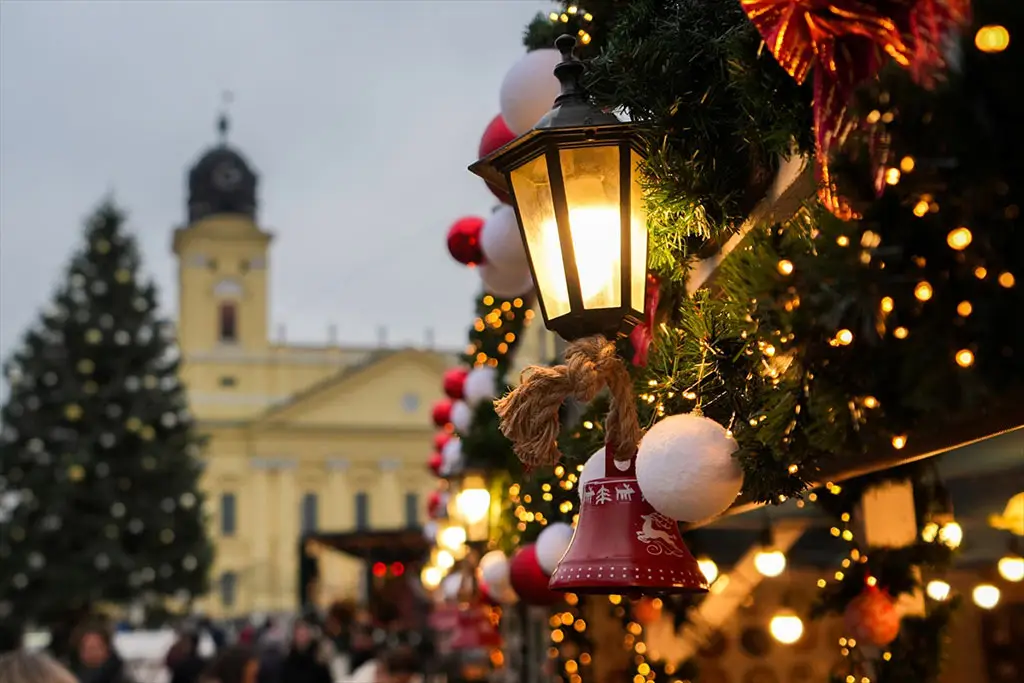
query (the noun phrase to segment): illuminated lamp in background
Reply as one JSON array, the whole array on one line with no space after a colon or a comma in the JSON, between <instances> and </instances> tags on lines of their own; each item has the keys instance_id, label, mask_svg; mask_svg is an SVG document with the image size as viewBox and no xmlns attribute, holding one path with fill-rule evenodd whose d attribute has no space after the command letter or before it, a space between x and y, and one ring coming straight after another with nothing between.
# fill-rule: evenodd
<instances>
[{"instance_id":1,"label":"illuminated lamp in background","mask_svg":"<svg viewBox=\"0 0 1024 683\"><path fill-rule=\"evenodd\" d=\"M471 544L485 543L489 537L490 526L491 496L486 476L482 471L464 471L456 482L451 482L454 490L449 507L449 516L465 529L467 542Z\"/></svg>"},{"instance_id":2,"label":"illuminated lamp in background","mask_svg":"<svg viewBox=\"0 0 1024 683\"><path fill-rule=\"evenodd\" d=\"M375 562L372 567L372 572L375 577L380 578L386 576L387 572L387 565L382 562Z\"/></svg>"},{"instance_id":3,"label":"illuminated lamp in background","mask_svg":"<svg viewBox=\"0 0 1024 683\"><path fill-rule=\"evenodd\" d=\"M592 105L581 81L585 66L572 55L577 40L565 34L555 42L563 60L553 70L562 87L551 111L531 130L470 166L470 170L492 185L509 190L547 327L569 341L600 333L610 338L627 331L643 318L646 286L647 231L639 178L643 152L635 127Z\"/></svg>"},{"instance_id":4,"label":"illuminated lamp in background","mask_svg":"<svg viewBox=\"0 0 1024 683\"><path fill-rule=\"evenodd\" d=\"M397 577L401 577L405 572L405 567L403 563L399 562L393 562L390 567L390 572L392 576Z\"/></svg>"}]
</instances>

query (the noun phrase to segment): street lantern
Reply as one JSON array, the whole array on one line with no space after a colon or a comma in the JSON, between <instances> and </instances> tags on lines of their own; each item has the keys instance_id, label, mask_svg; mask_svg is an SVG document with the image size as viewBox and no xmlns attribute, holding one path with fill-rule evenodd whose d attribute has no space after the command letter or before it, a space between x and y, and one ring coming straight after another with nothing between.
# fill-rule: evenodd
<instances>
[{"instance_id":1,"label":"street lantern","mask_svg":"<svg viewBox=\"0 0 1024 683\"><path fill-rule=\"evenodd\" d=\"M464 472L456 485L457 490L452 499L452 507L449 511L450 516L466 530L466 540L470 543L479 543L488 541L490 526L491 496L486 476L481 472Z\"/></svg>"},{"instance_id":2,"label":"street lantern","mask_svg":"<svg viewBox=\"0 0 1024 683\"><path fill-rule=\"evenodd\" d=\"M643 318L646 286L647 230L639 176L643 153L635 127L594 106L580 81L586 67L573 55L576 39L564 34L554 42L563 59L553 70L562 87L551 111L531 130L470 166L470 170L492 185L509 191L536 286L546 327L569 341L600 333L612 339L627 332Z\"/></svg>"}]
</instances>

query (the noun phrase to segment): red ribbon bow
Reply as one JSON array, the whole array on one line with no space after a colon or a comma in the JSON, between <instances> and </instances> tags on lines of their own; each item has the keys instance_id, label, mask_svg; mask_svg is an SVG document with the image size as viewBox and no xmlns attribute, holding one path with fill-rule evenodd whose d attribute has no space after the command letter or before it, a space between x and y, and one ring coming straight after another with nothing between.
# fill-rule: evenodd
<instances>
[{"instance_id":1,"label":"red ribbon bow","mask_svg":"<svg viewBox=\"0 0 1024 683\"><path fill-rule=\"evenodd\" d=\"M943 47L948 34L967 20L970 0L880 0L870 3L858 0L741 0L741 5L779 63L798 83L802 83L814 66L813 98L819 196L824 205L844 221L858 216L838 193L828 168L829 153L833 145L842 143L854 125L847 115L847 106L856 87L877 74L887 55L912 72L918 81L929 86L934 83L934 75L944 62ZM883 187L882 160L876 160L876 191Z\"/></svg>"},{"instance_id":2,"label":"red ribbon bow","mask_svg":"<svg viewBox=\"0 0 1024 683\"><path fill-rule=\"evenodd\" d=\"M653 342L653 334L656 314L660 298L660 282L656 276L648 274L645 295L645 321L633 328L630 338L634 351L632 362L635 366L647 366L649 350Z\"/></svg>"}]
</instances>

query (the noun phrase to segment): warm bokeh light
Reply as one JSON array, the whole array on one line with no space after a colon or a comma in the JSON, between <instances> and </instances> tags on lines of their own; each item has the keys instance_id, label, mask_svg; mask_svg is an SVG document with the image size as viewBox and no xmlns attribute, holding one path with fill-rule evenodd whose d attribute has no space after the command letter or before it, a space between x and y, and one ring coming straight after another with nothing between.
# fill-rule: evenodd
<instances>
[{"instance_id":1,"label":"warm bokeh light","mask_svg":"<svg viewBox=\"0 0 1024 683\"><path fill-rule=\"evenodd\" d=\"M835 339L839 345L847 345L851 344L854 338L853 333L848 329L842 329L837 332Z\"/></svg>"},{"instance_id":2,"label":"warm bokeh light","mask_svg":"<svg viewBox=\"0 0 1024 683\"><path fill-rule=\"evenodd\" d=\"M922 302L930 300L933 295L933 289L929 282L923 281L917 284L914 291L915 298Z\"/></svg>"},{"instance_id":3,"label":"warm bokeh light","mask_svg":"<svg viewBox=\"0 0 1024 683\"><path fill-rule=\"evenodd\" d=\"M1008 555L1001 558L998 562L997 566L1000 576L1007 581L1016 583L1024 580L1024 557L1017 555Z\"/></svg>"},{"instance_id":4,"label":"warm bokeh light","mask_svg":"<svg viewBox=\"0 0 1024 683\"><path fill-rule=\"evenodd\" d=\"M973 589L972 598L975 604L979 607L987 610L992 609L999 604L1001 595L1000 591L996 586L989 584L979 584Z\"/></svg>"},{"instance_id":5,"label":"warm bokeh light","mask_svg":"<svg viewBox=\"0 0 1024 683\"><path fill-rule=\"evenodd\" d=\"M796 613L791 610L782 610L774 615L769 623L771 635L779 642L788 645L796 643L802 637L804 630L802 619Z\"/></svg>"},{"instance_id":6,"label":"warm bokeh light","mask_svg":"<svg viewBox=\"0 0 1024 683\"><path fill-rule=\"evenodd\" d=\"M793 272L794 268L794 264L790 261L786 259L783 259L778 262L777 267L780 274L788 276Z\"/></svg>"},{"instance_id":7,"label":"warm bokeh light","mask_svg":"<svg viewBox=\"0 0 1024 683\"><path fill-rule=\"evenodd\" d=\"M707 580L709 584L713 584L718 577L719 571L716 563L710 558L705 556L698 559L698 565L701 571Z\"/></svg>"},{"instance_id":8,"label":"warm bokeh light","mask_svg":"<svg viewBox=\"0 0 1024 683\"><path fill-rule=\"evenodd\" d=\"M986 25L979 28L975 36L975 45L981 51L987 53L998 53L1004 51L1010 45L1010 35L1008 30L1004 27L1000 25Z\"/></svg>"},{"instance_id":9,"label":"warm bokeh light","mask_svg":"<svg viewBox=\"0 0 1024 683\"><path fill-rule=\"evenodd\" d=\"M952 549L956 549L961 545L963 538L963 530L959 523L952 521L944 524L939 528L938 535L938 541L943 544Z\"/></svg>"},{"instance_id":10,"label":"warm bokeh light","mask_svg":"<svg viewBox=\"0 0 1024 683\"><path fill-rule=\"evenodd\" d=\"M960 302L957 307L957 312L960 316L965 317L970 316L973 311L973 307L971 303L965 300Z\"/></svg>"},{"instance_id":11,"label":"warm bokeh light","mask_svg":"<svg viewBox=\"0 0 1024 683\"><path fill-rule=\"evenodd\" d=\"M947 600L951 591L951 587L946 581L940 580L931 580L926 587L926 594L932 599L939 602Z\"/></svg>"},{"instance_id":12,"label":"warm bokeh light","mask_svg":"<svg viewBox=\"0 0 1024 683\"><path fill-rule=\"evenodd\" d=\"M966 368L974 364L974 353L968 349L961 349L956 354L956 361L959 366Z\"/></svg>"},{"instance_id":13,"label":"warm bokeh light","mask_svg":"<svg viewBox=\"0 0 1024 683\"><path fill-rule=\"evenodd\" d=\"M971 244L973 237L969 229L965 227L958 227L947 234L947 243L953 250L962 250Z\"/></svg>"},{"instance_id":14,"label":"warm bokeh light","mask_svg":"<svg viewBox=\"0 0 1024 683\"><path fill-rule=\"evenodd\" d=\"M901 435L893 436L891 441L892 445L895 449L899 450L905 447L907 440L905 436Z\"/></svg>"},{"instance_id":15,"label":"warm bokeh light","mask_svg":"<svg viewBox=\"0 0 1024 683\"><path fill-rule=\"evenodd\" d=\"M781 575L785 569L787 564L785 554L778 550L762 550L757 552L754 558L754 565L758 572L763 576L772 578Z\"/></svg>"}]
</instances>

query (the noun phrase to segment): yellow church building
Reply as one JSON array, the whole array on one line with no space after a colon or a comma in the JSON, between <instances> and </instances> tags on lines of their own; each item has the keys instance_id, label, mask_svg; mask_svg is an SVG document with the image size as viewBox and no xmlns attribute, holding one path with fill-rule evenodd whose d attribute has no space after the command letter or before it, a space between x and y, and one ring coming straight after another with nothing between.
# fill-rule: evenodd
<instances>
[{"instance_id":1,"label":"yellow church building","mask_svg":"<svg viewBox=\"0 0 1024 683\"><path fill-rule=\"evenodd\" d=\"M299 601L299 539L306 533L414 529L423 524L423 501L437 483L425 464L432 447L431 406L441 397L442 373L458 362L457 353L425 348L350 347L332 340L319 346L275 343L269 339L269 252L273 237L257 218L257 175L245 158L226 143L227 121L220 120L221 141L202 155L188 173L188 221L173 232L173 252L177 259L179 345L192 409L207 440L203 481L216 553L211 592L199 606L212 617L296 609ZM366 570L355 559L334 568L325 599L355 597ZM524 341L519 363L550 359L554 341L536 324ZM469 309L471 302L453 301L452 306Z\"/></svg>"}]
</instances>

